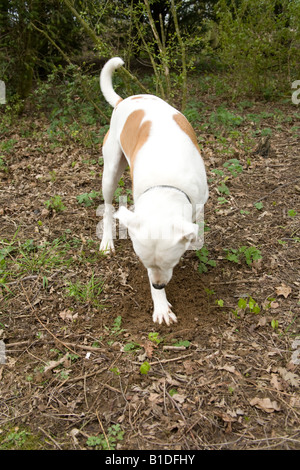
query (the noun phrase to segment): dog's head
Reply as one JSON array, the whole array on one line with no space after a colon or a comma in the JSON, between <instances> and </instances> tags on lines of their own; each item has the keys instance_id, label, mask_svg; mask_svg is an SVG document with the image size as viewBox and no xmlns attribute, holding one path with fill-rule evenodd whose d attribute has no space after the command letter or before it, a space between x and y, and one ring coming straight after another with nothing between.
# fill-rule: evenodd
<instances>
[{"instance_id":1,"label":"dog's head","mask_svg":"<svg viewBox=\"0 0 300 470\"><path fill-rule=\"evenodd\" d=\"M154 288L161 289L170 281L173 273L173 269L177 264L184 253L188 248L190 244L196 241L199 227L198 225L180 218L176 220L168 220L160 218L152 220L146 216L141 217L140 215L130 211L122 206L115 215L119 220L128 230L135 252L148 271L150 281Z\"/></svg>"}]
</instances>

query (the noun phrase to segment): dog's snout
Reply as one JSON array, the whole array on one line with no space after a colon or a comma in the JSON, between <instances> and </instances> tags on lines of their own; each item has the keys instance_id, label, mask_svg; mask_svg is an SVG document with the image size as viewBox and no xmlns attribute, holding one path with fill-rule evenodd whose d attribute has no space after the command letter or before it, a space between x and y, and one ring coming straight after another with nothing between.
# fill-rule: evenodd
<instances>
[{"instance_id":1,"label":"dog's snout","mask_svg":"<svg viewBox=\"0 0 300 470\"><path fill-rule=\"evenodd\" d=\"M165 284L158 284L154 283L152 284L155 289L159 289L160 290L164 288L165 286Z\"/></svg>"}]
</instances>

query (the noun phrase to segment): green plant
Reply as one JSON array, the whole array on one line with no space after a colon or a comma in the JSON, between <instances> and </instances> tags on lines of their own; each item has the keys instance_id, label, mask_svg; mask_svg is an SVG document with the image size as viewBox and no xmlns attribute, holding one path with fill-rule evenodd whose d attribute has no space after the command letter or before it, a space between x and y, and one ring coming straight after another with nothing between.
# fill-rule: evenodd
<instances>
[{"instance_id":1,"label":"green plant","mask_svg":"<svg viewBox=\"0 0 300 470\"><path fill-rule=\"evenodd\" d=\"M182 347L188 348L190 345L191 344L190 341L186 340L181 340L176 342L172 345L174 346L178 346L179 347L184 346Z\"/></svg>"},{"instance_id":2,"label":"green plant","mask_svg":"<svg viewBox=\"0 0 300 470\"><path fill-rule=\"evenodd\" d=\"M75 282L77 283L68 282L68 286L66 289L67 293L70 297L74 297L75 299L81 303L89 303L93 305L99 307L103 307L99 302L99 297L102 292L103 281L97 281L93 272L90 279L87 283Z\"/></svg>"},{"instance_id":3,"label":"green plant","mask_svg":"<svg viewBox=\"0 0 300 470\"><path fill-rule=\"evenodd\" d=\"M240 298L238 302L238 307L236 310L232 310L233 314L234 313L238 318L241 312L247 313L245 312L249 311L251 313L257 314L260 313L261 309L256 301L250 296L247 298Z\"/></svg>"},{"instance_id":4,"label":"green plant","mask_svg":"<svg viewBox=\"0 0 300 470\"><path fill-rule=\"evenodd\" d=\"M23 244L22 244L18 251L18 255L15 262L18 267L19 275L29 272L35 272L47 274L53 269L58 267L71 265L72 261L72 257L66 256L66 249L59 240L55 240L51 243L45 243L41 245L36 245L33 240L28 240Z\"/></svg>"},{"instance_id":5,"label":"green plant","mask_svg":"<svg viewBox=\"0 0 300 470\"><path fill-rule=\"evenodd\" d=\"M125 352L134 352L140 350L141 348L140 344L139 344L136 342L132 341L124 345L123 350Z\"/></svg>"},{"instance_id":6,"label":"green plant","mask_svg":"<svg viewBox=\"0 0 300 470\"><path fill-rule=\"evenodd\" d=\"M218 204L222 204L220 205L224 204L229 203L231 202L229 201L224 197L218 197L217 200L218 200Z\"/></svg>"},{"instance_id":7,"label":"green plant","mask_svg":"<svg viewBox=\"0 0 300 470\"><path fill-rule=\"evenodd\" d=\"M8 140L4 140L0 145L0 147L3 153L11 153L15 144L17 143L17 140L15 139L10 139Z\"/></svg>"},{"instance_id":8,"label":"green plant","mask_svg":"<svg viewBox=\"0 0 300 470\"><path fill-rule=\"evenodd\" d=\"M30 430L26 428L17 426L2 426L0 436L0 450L41 450L42 444L41 436L32 434Z\"/></svg>"},{"instance_id":9,"label":"green plant","mask_svg":"<svg viewBox=\"0 0 300 470\"><path fill-rule=\"evenodd\" d=\"M114 450L118 441L122 441L124 437L124 431L122 431L120 424L116 424L109 427L106 434L101 434L97 436L90 436L87 440L86 444L90 447L94 447L98 450Z\"/></svg>"},{"instance_id":10,"label":"green plant","mask_svg":"<svg viewBox=\"0 0 300 470\"><path fill-rule=\"evenodd\" d=\"M94 203L94 199L99 198L101 193L93 190L92 192L88 193L84 193L80 195L79 194L76 198L79 204L83 204L87 207L93 205Z\"/></svg>"},{"instance_id":11,"label":"green plant","mask_svg":"<svg viewBox=\"0 0 300 470\"><path fill-rule=\"evenodd\" d=\"M151 368L150 364L146 361L140 366L140 373L144 375L147 375Z\"/></svg>"},{"instance_id":12,"label":"green plant","mask_svg":"<svg viewBox=\"0 0 300 470\"><path fill-rule=\"evenodd\" d=\"M229 128L236 127L241 125L243 121L243 118L232 113L228 110L222 106L220 106L217 110L216 112L211 113L209 120L210 124L213 126L217 125L221 126L225 128Z\"/></svg>"},{"instance_id":13,"label":"green plant","mask_svg":"<svg viewBox=\"0 0 300 470\"><path fill-rule=\"evenodd\" d=\"M255 247L253 246L248 247L244 246L241 247L237 249L223 249L226 253L226 259L233 262L238 263L240 262L241 258L241 257L245 258L246 263L250 266L253 262L262 258L261 251Z\"/></svg>"},{"instance_id":14,"label":"green plant","mask_svg":"<svg viewBox=\"0 0 300 470\"><path fill-rule=\"evenodd\" d=\"M259 210L263 209L263 203L261 202L256 202L258 203L254 203L254 207Z\"/></svg>"},{"instance_id":15,"label":"green plant","mask_svg":"<svg viewBox=\"0 0 300 470\"><path fill-rule=\"evenodd\" d=\"M122 318L120 315L116 317L111 328L109 328L105 326L105 329L109 335L110 339L108 340L108 344L110 345L114 343L115 339L114 337L119 335L125 331L121 326L122 326ZM128 346L128 350L130 350L131 346ZM127 344L132 344L130 343L129 343Z\"/></svg>"},{"instance_id":16,"label":"green plant","mask_svg":"<svg viewBox=\"0 0 300 470\"><path fill-rule=\"evenodd\" d=\"M299 2L281 2L280 12L276 11L274 0L240 0L236 2L229 2L225 0L218 0L216 13L217 19L213 24L217 30L219 58L228 71L227 78L222 81L229 85L234 96L253 96L257 94L267 100L278 95L280 91L285 89L286 78L290 72L296 76L299 69L299 51L296 47L299 36L299 30L296 26L299 22Z\"/></svg>"},{"instance_id":17,"label":"green plant","mask_svg":"<svg viewBox=\"0 0 300 470\"><path fill-rule=\"evenodd\" d=\"M117 335L121 334L124 330L121 328L122 322L122 318L121 316L117 316L114 321L113 326L111 330L113 334Z\"/></svg>"},{"instance_id":18,"label":"green plant","mask_svg":"<svg viewBox=\"0 0 300 470\"><path fill-rule=\"evenodd\" d=\"M235 159L231 159L229 160L223 164L224 168L225 168L231 173L233 177L236 177L239 173L243 172L243 167L239 161L240 160Z\"/></svg>"},{"instance_id":19,"label":"green plant","mask_svg":"<svg viewBox=\"0 0 300 470\"><path fill-rule=\"evenodd\" d=\"M218 191L223 194L229 195L230 193L230 191L228 187L223 180L217 187Z\"/></svg>"},{"instance_id":20,"label":"green plant","mask_svg":"<svg viewBox=\"0 0 300 470\"><path fill-rule=\"evenodd\" d=\"M0 171L6 172L7 170L7 165L5 160L5 156L4 155L0 155Z\"/></svg>"},{"instance_id":21,"label":"green plant","mask_svg":"<svg viewBox=\"0 0 300 470\"><path fill-rule=\"evenodd\" d=\"M44 204L48 210L54 210L57 212L61 212L65 210L66 208L63 203L60 195L55 195L48 200L44 202Z\"/></svg>"},{"instance_id":22,"label":"green plant","mask_svg":"<svg viewBox=\"0 0 300 470\"><path fill-rule=\"evenodd\" d=\"M271 322L271 326L276 332L278 329L279 325L278 320L272 319Z\"/></svg>"},{"instance_id":23,"label":"green plant","mask_svg":"<svg viewBox=\"0 0 300 470\"><path fill-rule=\"evenodd\" d=\"M201 249L196 251L196 254L199 260L198 271L201 273L206 273L208 270L208 266L214 267L216 266L216 262L214 260L210 259L209 258L209 251L205 245L201 248Z\"/></svg>"},{"instance_id":24,"label":"green plant","mask_svg":"<svg viewBox=\"0 0 300 470\"><path fill-rule=\"evenodd\" d=\"M159 338L159 333L155 332L150 332L148 335L148 339L153 342L157 344L161 344L159 343L163 342L163 339Z\"/></svg>"}]
</instances>

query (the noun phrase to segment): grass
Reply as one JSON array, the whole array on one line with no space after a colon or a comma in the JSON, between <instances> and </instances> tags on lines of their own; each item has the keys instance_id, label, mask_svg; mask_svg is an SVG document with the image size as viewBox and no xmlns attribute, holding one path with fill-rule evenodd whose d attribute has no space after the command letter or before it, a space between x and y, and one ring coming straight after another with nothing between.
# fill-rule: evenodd
<instances>
[{"instance_id":1,"label":"grass","mask_svg":"<svg viewBox=\"0 0 300 470\"><path fill-rule=\"evenodd\" d=\"M35 435L28 429L24 427L14 426L16 427L7 426L2 428L0 434L0 450L42 450L42 441L40 435Z\"/></svg>"},{"instance_id":2,"label":"grass","mask_svg":"<svg viewBox=\"0 0 300 470\"><path fill-rule=\"evenodd\" d=\"M40 280L43 288L47 288L49 279L58 271L62 271L66 272L74 263L83 265L92 264L96 264L99 260L99 254L95 246L96 242L92 240L87 240L85 244L85 250L82 249L82 241L75 237L71 237L67 230L61 237L55 239L51 242L38 243L35 239L28 239L22 242L19 237L17 231L14 235L11 240L5 239L0 239L0 288L4 297L14 296L14 286L28 278ZM90 279L85 283L79 281L75 282L69 282L68 286L65 290L66 295L74 298L81 303L88 303L97 307L101 306L100 297L102 292L103 280L97 280L93 272Z\"/></svg>"},{"instance_id":3,"label":"grass","mask_svg":"<svg viewBox=\"0 0 300 470\"><path fill-rule=\"evenodd\" d=\"M97 280L94 273L92 273L91 277L86 283L78 282L72 283L74 282L68 282L68 286L66 288L66 294L71 297L72 297L80 303L87 304L91 304L97 307L103 307L99 301L99 297L101 296L103 285L103 280Z\"/></svg>"}]
</instances>

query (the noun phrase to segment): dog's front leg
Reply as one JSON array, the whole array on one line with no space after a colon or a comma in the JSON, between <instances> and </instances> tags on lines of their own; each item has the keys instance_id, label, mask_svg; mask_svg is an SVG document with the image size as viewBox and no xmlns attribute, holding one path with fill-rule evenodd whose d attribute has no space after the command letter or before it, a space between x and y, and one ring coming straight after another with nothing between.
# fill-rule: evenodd
<instances>
[{"instance_id":1,"label":"dog's front leg","mask_svg":"<svg viewBox=\"0 0 300 470\"><path fill-rule=\"evenodd\" d=\"M113 253L115 252L113 238L113 205L108 203L105 203L105 205L103 217L103 234L102 239L100 245L100 251L107 253L111 252Z\"/></svg>"},{"instance_id":2,"label":"dog's front leg","mask_svg":"<svg viewBox=\"0 0 300 470\"><path fill-rule=\"evenodd\" d=\"M168 326L172 323L177 321L176 315L171 311L171 305L168 301L166 296L165 289L155 289L150 282L151 292L153 302L154 306L153 319L154 322L158 322L160 325L164 320Z\"/></svg>"},{"instance_id":3,"label":"dog's front leg","mask_svg":"<svg viewBox=\"0 0 300 470\"><path fill-rule=\"evenodd\" d=\"M103 228L103 235L99 250L105 253L114 252L113 231L113 213L114 209L112 204L114 193L117 187L120 178L127 164L126 160L120 148L114 142L110 143L110 137L108 137L108 141L103 150L104 164L104 168L102 180L102 189L104 201Z\"/></svg>"}]
</instances>

